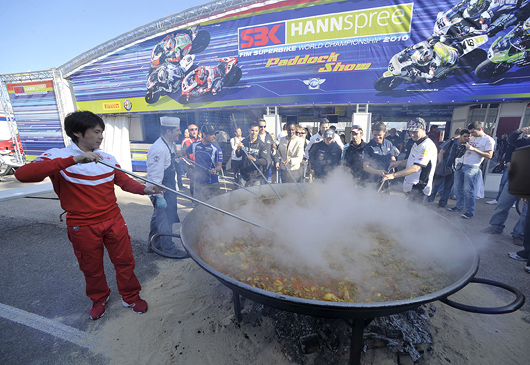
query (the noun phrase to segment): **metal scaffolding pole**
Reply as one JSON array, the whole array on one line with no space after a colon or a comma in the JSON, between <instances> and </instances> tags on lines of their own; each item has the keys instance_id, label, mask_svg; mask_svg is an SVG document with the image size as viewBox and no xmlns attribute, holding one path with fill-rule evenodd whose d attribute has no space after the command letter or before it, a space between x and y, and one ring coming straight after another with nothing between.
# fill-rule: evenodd
<instances>
[{"instance_id":1,"label":"metal scaffolding pole","mask_svg":"<svg viewBox=\"0 0 530 365\"><path fill-rule=\"evenodd\" d=\"M18 137L18 130L11 103L7 90L6 84L2 81L0 84L0 100L2 108L5 114L9 129L12 142L14 146L14 156L18 164L25 164L26 160L22 147L21 143Z\"/></svg>"}]
</instances>

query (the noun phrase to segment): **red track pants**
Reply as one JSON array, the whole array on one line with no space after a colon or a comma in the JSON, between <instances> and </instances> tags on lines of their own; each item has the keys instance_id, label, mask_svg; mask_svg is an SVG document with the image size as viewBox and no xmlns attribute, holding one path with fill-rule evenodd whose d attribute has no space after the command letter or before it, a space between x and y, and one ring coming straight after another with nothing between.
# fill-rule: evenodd
<instances>
[{"instance_id":1,"label":"red track pants","mask_svg":"<svg viewBox=\"0 0 530 365\"><path fill-rule=\"evenodd\" d=\"M84 274L86 283L86 295L94 302L104 300L110 293L105 274L103 260L104 252L106 246L109 257L115 268L118 289L124 301L131 304L138 300L141 286L134 272L135 263L129 234L124 219L120 213L113 218L103 222L86 226L68 226L68 237L71 242L81 270Z\"/></svg>"}]
</instances>

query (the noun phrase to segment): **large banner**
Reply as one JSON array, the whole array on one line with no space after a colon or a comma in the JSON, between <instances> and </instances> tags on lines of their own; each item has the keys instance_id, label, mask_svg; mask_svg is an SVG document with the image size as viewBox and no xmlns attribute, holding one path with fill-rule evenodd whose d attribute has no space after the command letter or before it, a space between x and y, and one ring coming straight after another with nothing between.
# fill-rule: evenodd
<instances>
[{"instance_id":1,"label":"large banner","mask_svg":"<svg viewBox=\"0 0 530 365\"><path fill-rule=\"evenodd\" d=\"M53 148L60 148L64 147L64 143L58 109L52 80L43 80L40 81L6 84L9 96L12 104L16 122L24 151L28 160L32 160L47 150Z\"/></svg>"},{"instance_id":2,"label":"large banner","mask_svg":"<svg viewBox=\"0 0 530 365\"><path fill-rule=\"evenodd\" d=\"M511 100L530 97L530 20L530 0L400 1L395 0L331 1L290 0L263 6L183 29L176 30L131 46L83 68L71 76L78 107L98 113L126 113L242 106L255 106L369 103L440 103Z\"/></svg>"}]
</instances>

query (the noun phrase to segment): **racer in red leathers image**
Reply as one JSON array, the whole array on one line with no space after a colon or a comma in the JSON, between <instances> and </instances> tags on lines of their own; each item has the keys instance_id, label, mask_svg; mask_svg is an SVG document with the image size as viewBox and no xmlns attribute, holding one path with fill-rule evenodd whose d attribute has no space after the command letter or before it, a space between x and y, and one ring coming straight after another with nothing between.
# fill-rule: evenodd
<instances>
[{"instance_id":1,"label":"racer in red leathers image","mask_svg":"<svg viewBox=\"0 0 530 365\"><path fill-rule=\"evenodd\" d=\"M191 98L200 97L209 94L215 95L219 93L223 87L230 87L235 85L241 78L242 72L238 65L238 61L237 57L225 57L220 60L217 66L200 66L188 74L182 82L182 91L178 101L183 104L189 102Z\"/></svg>"}]
</instances>

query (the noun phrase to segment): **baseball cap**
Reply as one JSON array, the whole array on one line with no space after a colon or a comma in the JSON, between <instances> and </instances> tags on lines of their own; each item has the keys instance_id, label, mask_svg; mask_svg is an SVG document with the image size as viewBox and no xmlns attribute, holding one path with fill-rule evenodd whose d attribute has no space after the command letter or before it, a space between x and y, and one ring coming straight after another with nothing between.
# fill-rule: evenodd
<instances>
[{"instance_id":1,"label":"baseball cap","mask_svg":"<svg viewBox=\"0 0 530 365\"><path fill-rule=\"evenodd\" d=\"M407 125L407 129L408 131L412 131L425 130L426 128L426 123L424 119L420 117L418 117L411 120L409 121Z\"/></svg>"},{"instance_id":2,"label":"baseball cap","mask_svg":"<svg viewBox=\"0 0 530 365\"><path fill-rule=\"evenodd\" d=\"M333 138L335 133L334 132L332 129L327 129L324 134L324 138Z\"/></svg>"},{"instance_id":3,"label":"baseball cap","mask_svg":"<svg viewBox=\"0 0 530 365\"><path fill-rule=\"evenodd\" d=\"M357 133L363 132L363 130L361 126L359 125L352 125L351 132L354 133L359 134Z\"/></svg>"},{"instance_id":4,"label":"baseball cap","mask_svg":"<svg viewBox=\"0 0 530 365\"><path fill-rule=\"evenodd\" d=\"M201 127L201 131L204 135L205 134L211 135L216 133L216 130L213 125L209 124L206 124Z\"/></svg>"},{"instance_id":5,"label":"baseball cap","mask_svg":"<svg viewBox=\"0 0 530 365\"><path fill-rule=\"evenodd\" d=\"M162 126L169 127L180 127L180 118L176 117L167 117L165 116L160 118L160 122Z\"/></svg>"}]
</instances>

